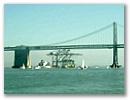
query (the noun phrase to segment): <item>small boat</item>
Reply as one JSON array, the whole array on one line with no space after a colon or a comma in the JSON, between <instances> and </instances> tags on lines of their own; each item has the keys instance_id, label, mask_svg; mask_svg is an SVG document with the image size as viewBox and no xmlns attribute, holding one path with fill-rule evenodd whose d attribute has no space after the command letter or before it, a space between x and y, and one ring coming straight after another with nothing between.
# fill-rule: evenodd
<instances>
[{"instance_id":1,"label":"small boat","mask_svg":"<svg viewBox=\"0 0 130 100\"><path fill-rule=\"evenodd\" d=\"M111 66L107 66L107 69L111 68L109 67Z\"/></svg>"},{"instance_id":2,"label":"small boat","mask_svg":"<svg viewBox=\"0 0 130 100\"><path fill-rule=\"evenodd\" d=\"M99 67L96 67L97 70Z\"/></svg>"},{"instance_id":3,"label":"small boat","mask_svg":"<svg viewBox=\"0 0 130 100\"><path fill-rule=\"evenodd\" d=\"M33 69L41 69L41 67L39 66L37 66Z\"/></svg>"},{"instance_id":4,"label":"small boat","mask_svg":"<svg viewBox=\"0 0 130 100\"><path fill-rule=\"evenodd\" d=\"M82 70L84 69L87 69L88 68L87 64L85 67L85 63L83 58L82 62L81 67L77 68Z\"/></svg>"},{"instance_id":5,"label":"small boat","mask_svg":"<svg viewBox=\"0 0 130 100\"><path fill-rule=\"evenodd\" d=\"M25 65L24 64L19 68L21 69L25 69Z\"/></svg>"},{"instance_id":6,"label":"small boat","mask_svg":"<svg viewBox=\"0 0 130 100\"><path fill-rule=\"evenodd\" d=\"M89 68L86 64L85 69Z\"/></svg>"},{"instance_id":7,"label":"small boat","mask_svg":"<svg viewBox=\"0 0 130 100\"><path fill-rule=\"evenodd\" d=\"M84 60L83 58L81 68L84 69Z\"/></svg>"},{"instance_id":8,"label":"small boat","mask_svg":"<svg viewBox=\"0 0 130 100\"><path fill-rule=\"evenodd\" d=\"M53 68L50 66L45 66L42 68Z\"/></svg>"}]
</instances>

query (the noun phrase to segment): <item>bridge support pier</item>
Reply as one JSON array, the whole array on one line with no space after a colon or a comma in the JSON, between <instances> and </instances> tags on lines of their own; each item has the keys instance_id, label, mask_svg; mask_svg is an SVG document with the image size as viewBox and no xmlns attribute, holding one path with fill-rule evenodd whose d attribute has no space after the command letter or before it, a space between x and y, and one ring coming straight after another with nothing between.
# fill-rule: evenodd
<instances>
[{"instance_id":1,"label":"bridge support pier","mask_svg":"<svg viewBox=\"0 0 130 100\"><path fill-rule=\"evenodd\" d=\"M30 58L30 54L29 49L25 46L17 46L15 51L15 55L14 59L15 57L14 62L14 66L11 68L21 68L19 67L23 66L24 63L25 68L31 68Z\"/></svg>"},{"instance_id":2,"label":"bridge support pier","mask_svg":"<svg viewBox=\"0 0 130 100\"><path fill-rule=\"evenodd\" d=\"M113 64L109 66L112 68L118 68L122 66L118 64L118 55L117 42L117 23L115 22L113 22L113 47L114 45L113 50Z\"/></svg>"}]
</instances>

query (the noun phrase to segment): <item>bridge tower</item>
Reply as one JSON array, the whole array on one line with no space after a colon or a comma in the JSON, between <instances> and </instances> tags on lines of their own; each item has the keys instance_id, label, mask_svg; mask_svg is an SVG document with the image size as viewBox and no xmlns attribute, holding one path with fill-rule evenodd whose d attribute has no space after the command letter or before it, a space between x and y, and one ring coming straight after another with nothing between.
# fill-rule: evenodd
<instances>
[{"instance_id":1,"label":"bridge tower","mask_svg":"<svg viewBox=\"0 0 130 100\"><path fill-rule=\"evenodd\" d=\"M23 66L23 63L26 68L30 68L31 66L30 60L30 56L29 49L25 46L17 46L15 51L15 55L14 64L13 68L21 68L19 67Z\"/></svg>"},{"instance_id":2,"label":"bridge tower","mask_svg":"<svg viewBox=\"0 0 130 100\"><path fill-rule=\"evenodd\" d=\"M113 47L114 45L113 50L113 64L109 67L114 68L118 68L122 66L120 65L118 65L118 55L117 42L117 23L115 22L113 22Z\"/></svg>"}]
</instances>

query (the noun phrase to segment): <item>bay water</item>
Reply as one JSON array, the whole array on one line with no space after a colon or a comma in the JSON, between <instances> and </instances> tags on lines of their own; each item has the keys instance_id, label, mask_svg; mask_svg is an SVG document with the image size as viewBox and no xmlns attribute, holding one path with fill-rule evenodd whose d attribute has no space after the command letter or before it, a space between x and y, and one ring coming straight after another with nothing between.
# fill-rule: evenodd
<instances>
[{"instance_id":1,"label":"bay water","mask_svg":"<svg viewBox=\"0 0 130 100\"><path fill-rule=\"evenodd\" d=\"M115 69L97 68L89 68L84 70L76 69L70 69L56 68L46 69L46 68L34 70L30 69L24 69L26 70L9 68L4 68L4 93L7 94L124 94L124 68Z\"/></svg>"}]
</instances>

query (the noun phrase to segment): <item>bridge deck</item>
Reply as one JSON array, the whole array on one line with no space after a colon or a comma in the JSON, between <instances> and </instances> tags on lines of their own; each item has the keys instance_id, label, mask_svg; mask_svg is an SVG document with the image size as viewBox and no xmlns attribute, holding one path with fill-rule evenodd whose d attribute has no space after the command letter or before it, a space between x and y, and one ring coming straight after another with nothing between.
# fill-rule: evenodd
<instances>
[{"instance_id":1,"label":"bridge deck","mask_svg":"<svg viewBox=\"0 0 130 100\"><path fill-rule=\"evenodd\" d=\"M106 45L100 44L98 45L69 45L55 46L23 46L9 47L4 47L4 51L8 51L21 50L23 49L23 47L30 50L49 50L64 49L110 49L114 48L114 45L108 44ZM124 48L124 44L119 44L118 43L117 48Z\"/></svg>"}]
</instances>

